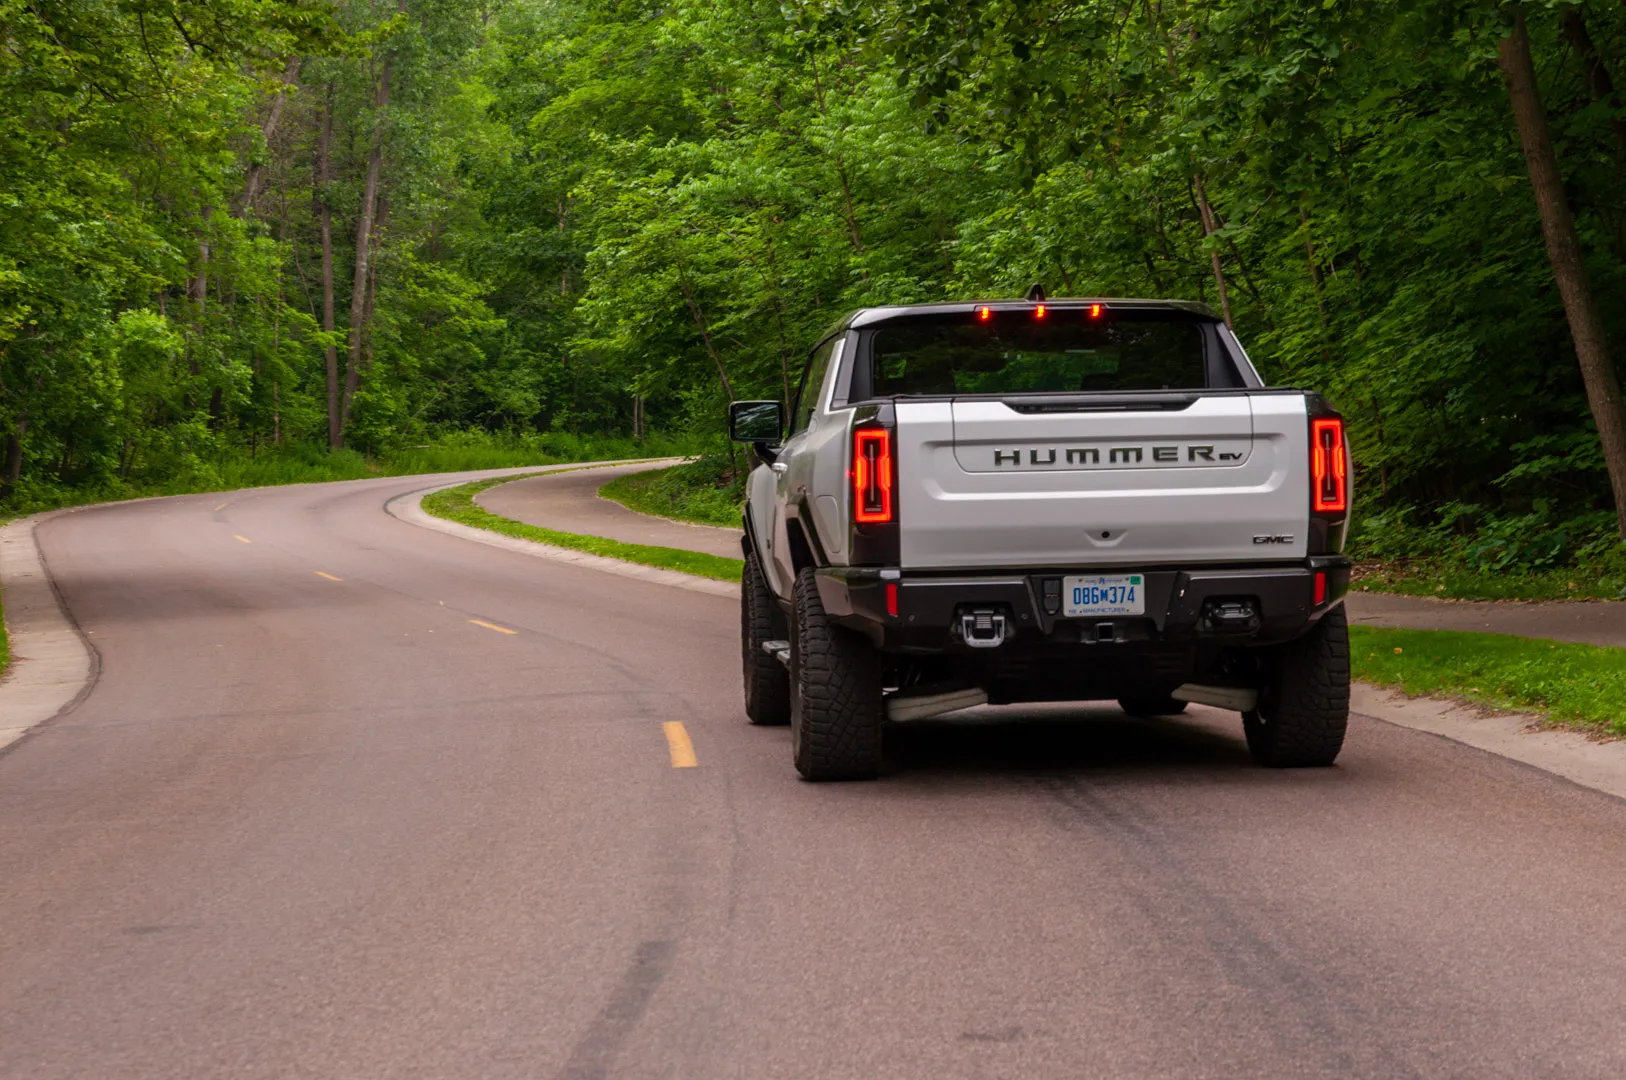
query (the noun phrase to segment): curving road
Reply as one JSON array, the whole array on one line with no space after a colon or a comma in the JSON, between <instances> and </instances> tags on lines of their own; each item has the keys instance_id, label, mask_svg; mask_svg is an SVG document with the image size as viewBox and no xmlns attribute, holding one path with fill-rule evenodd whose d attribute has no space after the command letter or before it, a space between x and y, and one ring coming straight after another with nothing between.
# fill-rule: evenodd
<instances>
[{"instance_id":1,"label":"curving road","mask_svg":"<svg viewBox=\"0 0 1626 1080\"><path fill-rule=\"evenodd\" d=\"M1626 1073L1626 1031L1617 1008L1626 973L1626 804L1451 742L1358 718L1338 769L1280 774L1250 767L1231 718L1201 709L1176 723L1131 722L1111 710L1005 709L897 731L892 776L877 784L814 787L793 779L785 731L748 728L737 697L737 613L732 602L528 557L418 528L384 514L385 501L431 482L409 478L131 503L52 518L38 534L64 598L101 653L101 680L77 709L0 754L0 1078L558 1078L1617 1077Z\"/></svg>"}]
</instances>

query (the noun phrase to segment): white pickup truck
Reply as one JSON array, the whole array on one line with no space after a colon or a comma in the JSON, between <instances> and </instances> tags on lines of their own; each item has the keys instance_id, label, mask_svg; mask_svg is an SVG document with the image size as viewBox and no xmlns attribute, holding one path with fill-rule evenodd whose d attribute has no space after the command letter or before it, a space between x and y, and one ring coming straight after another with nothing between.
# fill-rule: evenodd
<instances>
[{"instance_id":1,"label":"white pickup truck","mask_svg":"<svg viewBox=\"0 0 1626 1080\"><path fill-rule=\"evenodd\" d=\"M1349 698L1348 638L1343 607L1351 564L1342 554L1353 488L1343 419L1314 393L1266 387L1232 333L1207 307L1191 303L1124 299L1045 300L1037 292L1028 299L865 309L842 320L812 349L788 417L779 401L734 402L729 432L756 456L745 509L742 641L746 711L753 724L791 724L794 765L809 780L870 778L881 770L884 725L980 704L1115 699L1130 715L1167 715L1195 702L1239 711L1254 760L1275 767L1331 765L1343 745Z\"/></svg>"}]
</instances>

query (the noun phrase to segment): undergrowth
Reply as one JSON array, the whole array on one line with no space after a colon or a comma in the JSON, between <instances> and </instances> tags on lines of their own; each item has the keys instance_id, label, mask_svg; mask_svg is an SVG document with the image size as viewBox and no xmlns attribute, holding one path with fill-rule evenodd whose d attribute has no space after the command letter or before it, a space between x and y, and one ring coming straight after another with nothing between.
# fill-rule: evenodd
<instances>
[{"instance_id":1,"label":"undergrowth","mask_svg":"<svg viewBox=\"0 0 1626 1080\"><path fill-rule=\"evenodd\" d=\"M638 512L694 523L725 527L738 527L741 522L741 505L744 499L744 482L735 461L724 455L709 455L690 462L664 469L631 474L616 478L599 488L599 494Z\"/></svg>"}]
</instances>

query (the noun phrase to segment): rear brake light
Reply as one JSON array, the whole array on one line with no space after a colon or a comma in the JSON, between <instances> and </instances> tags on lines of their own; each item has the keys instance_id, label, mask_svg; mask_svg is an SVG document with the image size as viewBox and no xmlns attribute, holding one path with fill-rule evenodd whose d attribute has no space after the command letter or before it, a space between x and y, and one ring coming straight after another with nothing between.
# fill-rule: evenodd
<instances>
[{"instance_id":1,"label":"rear brake light","mask_svg":"<svg viewBox=\"0 0 1626 1080\"><path fill-rule=\"evenodd\" d=\"M1342 418L1312 419L1311 430L1312 441L1311 452L1313 494L1313 510L1318 513L1342 513L1348 509L1348 471Z\"/></svg>"},{"instance_id":2,"label":"rear brake light","mask_svg":"<svg viewBox=\"0 0 1626 1080\"><path fill-rule=\"evenodd\" d=\"M977 316L980 321L986 322L991 320L992 312L989 306L984 305L978 308Z\"/></svg>"},{"instance_id":3,"label":"rear brake light","mask_svg":"<svg viewBox=\"0 0 1626 1080\"><path fill-rule=\"evenodd\" d=\"M883 428L865 428L854 431L852 478L854 521L867 524L892 522L894 513L891 432Z\"/></svg>"},{"instance_id":4,"label":"rear brake light","mask_svg":"<svg viewBox=\"0 0 1626 1080\"><path fill-rule=\"evenodd\" d=\"M1035 306L1034 313L1034 318L1041 320L1045 318L1047 313L1046 306L1042 304Z\"/></svg>"},{"instance_id":5,"label":"rear brake light","mask_svg":"<svg viewBox=\"0 0 1626 1080\"><path fill-rule=\"evenodd\" d=\"M1088 311L1089 317L1092 320L1101 318L1103 314L1103 305L1099 304L1091 304Z\"/></svg>"}]
</instances>

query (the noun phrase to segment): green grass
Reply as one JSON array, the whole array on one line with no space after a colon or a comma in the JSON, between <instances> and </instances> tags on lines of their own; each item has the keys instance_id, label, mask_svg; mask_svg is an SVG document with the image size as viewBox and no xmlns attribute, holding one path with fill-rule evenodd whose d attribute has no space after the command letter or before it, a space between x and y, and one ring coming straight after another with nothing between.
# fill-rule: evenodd
<instances>
[{"instance_id":1,"label":"green grass","mask_svg":"<svg viewBox=\"0 0 1626 1080\"><path fill-rule=\"evenodd\" d=\"M727 456L713 456L665 469L632 474L617 478L599 488L599 494L637 512L698 524L737 528L741 521L742 486L735 480L733 464Z\"/></svg>"},{"instance_id":2,"label":"green grass","mask_svg":"<svg viewBox=\"0 0 1626 1080\"><path fill-rule=\"evenodd\" d=\"M1458 698L1500 710L1538 711L1552 722L1606 736L1626 737L1626 650L1502 635L1452 631L1371 628L1350 628L1353 677L1415 695L1438 695Z\"/></svg>"},{"instance_id":3,"label":"green grass","mask_svg":"<svg viewBox=\"0 0 1626 1080\"><path fill-rule=\"evenodd\" d=\"M422 500L424 510L437 517L510 536L629 562L672 570L701 577L727 581L739 581L743 565L742 560L671 548L628 543L604 538L558 531L516 521L493 514L476 504L473 498L482 491L518 478L506 477L474 482L431 494Z\"/></svg>"}]
</instances>

